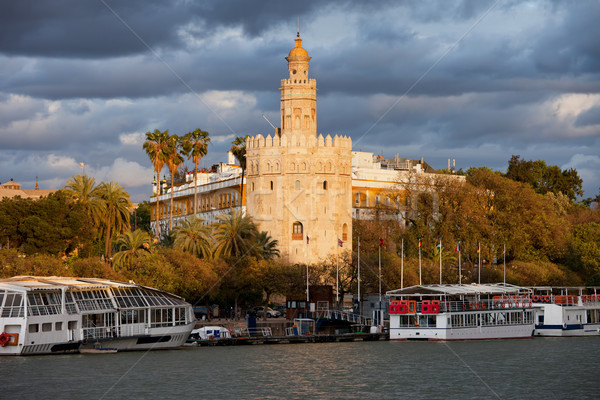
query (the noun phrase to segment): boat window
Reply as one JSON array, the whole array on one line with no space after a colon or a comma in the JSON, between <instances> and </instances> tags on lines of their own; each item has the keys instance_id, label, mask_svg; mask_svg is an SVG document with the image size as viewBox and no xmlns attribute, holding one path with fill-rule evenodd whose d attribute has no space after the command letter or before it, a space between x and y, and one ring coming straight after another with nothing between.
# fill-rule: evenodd
<instances>
[{"instance_id":1,"label":"boat window","mask_svg":"<svg viewBox=\"0 0 600 400\"><path fill-rule=\"evenodd\" d=\"M56 322L55 325L55 330L57 331L61 331L63 329L62 326L62 322Z\"/></svg>"},{"instance_id":2,"label":"boat window","mask_svg":"<svg viewBox=\"0 0 600 400\"><path fill-rule=\"evenodd\" d=\"M42 332L48 332L52 331L52 323L43 323L42 326Z\"/></svg>"},{"instance_id":3,"label":"boat window","mask_svg":"<svg viewBox=\"0 0 600 400\"><path fill-rule=\"evenodd\" d=\"M69 321L68 324L68 329L71 330L77 329L78 321Z\"/></svg>"},{"instance_id":4,"label":"boat window","mask_svg":"<svg viewBox=\"0 0 600 400\"><path fill-rule=\"evenodd\" d=\"M5 318L16 317L24 317L23 306L23 296L19 293L13 293L7 292L6 297L4 307L3 307L1 316Z\"/></svg>"},{"instance_id":5,"label":"boat window","mask_svg":"<svg viewBox=\"0 0 600 400\"><path fill-rule=\"evenodd\" d=\"M39 324L29 324L28 329L29 333L35 333L39 332Z\"/></svg>"},{"instance_id":6,"label":"boat window","mask_svg":"<svg viewBox=\"0 0 600 400\"><path fill-rule=\"evenodd\" d=\"M61 310L61 300L59 292L47 292L45 293L30 293L27 295L28 301L28 315L30 316L47 315L60 314Z\"/></svg>"}]
</instances>

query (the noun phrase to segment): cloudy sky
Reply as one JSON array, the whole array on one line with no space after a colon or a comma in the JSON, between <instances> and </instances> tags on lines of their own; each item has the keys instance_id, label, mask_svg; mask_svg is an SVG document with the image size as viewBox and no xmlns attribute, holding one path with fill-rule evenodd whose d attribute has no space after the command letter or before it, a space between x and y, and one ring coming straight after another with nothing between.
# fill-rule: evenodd
<instances>
[{"instance_id":1,"label":"cloudy sky","mask_svg":"<svg viewBox=\"0 0 600 400\"><path fill-rule=\"evenodd\" d=\"M12 179L31 189L37 176L42 189L62 188L68 178L82 171L78 164L85 161L85 171L100 181L119 181L137 202L147 199L151 192L152 166L142 147L145 132L158 129L180 134L199 128L208 131L213 141L204 165L224 161L234 136L273 133L262 114L279 125L279 82L287 73L286 55L293 46L299 19L302 44L312 58L310 73L318 85L318 130L322 133L351 135L356 150L413 158L423 157L435 168L446 168L448 158L456 159L456 167L486 166L505 172L511 154L577 170L584 181L585 198L600 192L600 3L596 1L350 1L269 1L7 0L0 5L0 183Z\"/></svg>"}]
</instances>

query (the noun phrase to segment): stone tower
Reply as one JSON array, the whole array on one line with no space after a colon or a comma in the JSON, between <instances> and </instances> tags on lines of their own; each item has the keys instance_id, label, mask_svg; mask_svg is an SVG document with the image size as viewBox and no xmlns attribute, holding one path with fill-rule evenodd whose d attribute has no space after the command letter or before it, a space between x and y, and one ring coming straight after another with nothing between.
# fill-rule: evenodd
<instances>
[{"instance_id":1,"label":"stone tower","mask_svg":"<svg viewBox=\"0 0 600 400\"><path fill-rule=\"evenodd\" d=\"M266 231L278 242L282 257L293 263L314 263L331 255L335 256L338 238L344 242L342 250L352 249L351 158L352 143L351 138L344 136L317 135L316 98L316 81L308 76L310 56L302 46L302 41L299 36L295 40L295 46L286 58L288 62L288 79L281 79L281 126L273 135L249 137L246 144L247 158L247 212L257 223L261 231ZM307 246L307 236L310 240Z\"/></svg>"}]
</instances>

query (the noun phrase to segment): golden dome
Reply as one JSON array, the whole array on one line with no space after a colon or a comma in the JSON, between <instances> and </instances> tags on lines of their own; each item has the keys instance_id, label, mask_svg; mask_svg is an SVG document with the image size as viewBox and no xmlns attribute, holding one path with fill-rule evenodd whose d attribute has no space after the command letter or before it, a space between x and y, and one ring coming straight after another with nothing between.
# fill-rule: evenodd
<instances>
[{"instance_id":1,"label":"golden dome","mask_svg":"<svg viewBox=\"0 0 600 400\"><path fill-rule=\"evenodd\" d=\"M302 39L296 37L295 42L295 46L289 53L288 58L295 57L308 57L308 53L307 52L302 46Z\"/></svg>"}]
</instances>

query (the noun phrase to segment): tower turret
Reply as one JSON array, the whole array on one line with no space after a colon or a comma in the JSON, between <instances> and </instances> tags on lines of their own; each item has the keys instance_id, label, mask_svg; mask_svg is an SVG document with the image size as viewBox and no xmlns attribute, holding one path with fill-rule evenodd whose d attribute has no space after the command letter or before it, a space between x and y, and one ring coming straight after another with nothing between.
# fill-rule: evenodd
<instances>
[{"instance_id":1,"label":"tower turret","mask_svg":"<svg viewBox=\"0 0 600 400\"><path fill-rule=\"evenodd\" d=\"M304 136L305 140L311 137L316 139L316 80L308 78L310 56L302 46L302 40L298 35L295 41L295 46L289 53L287 57L289 77L281 80L281 131L289 136L294 135L297 137Z\"/></svg>"}]
</instances>

